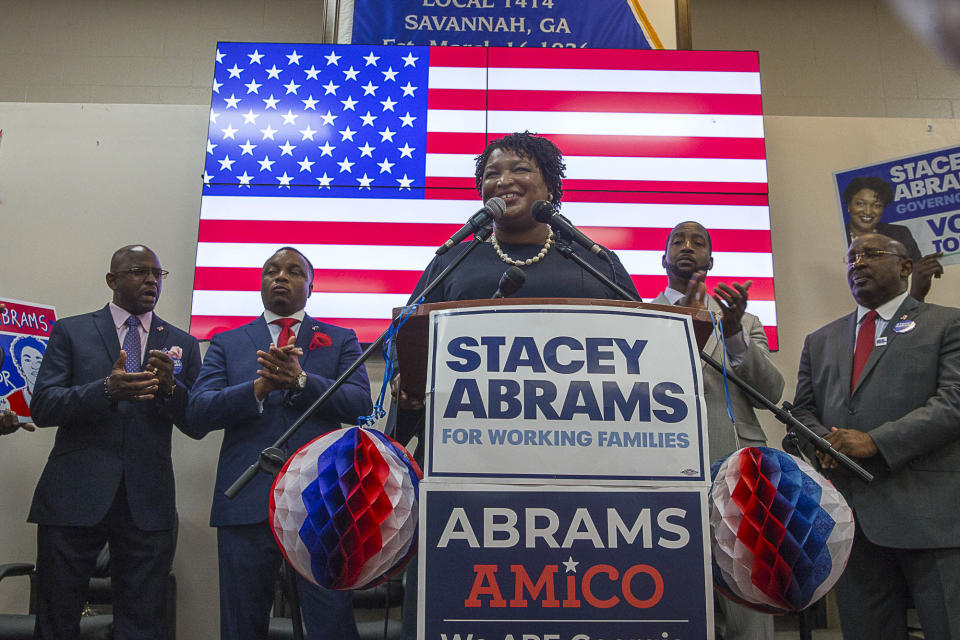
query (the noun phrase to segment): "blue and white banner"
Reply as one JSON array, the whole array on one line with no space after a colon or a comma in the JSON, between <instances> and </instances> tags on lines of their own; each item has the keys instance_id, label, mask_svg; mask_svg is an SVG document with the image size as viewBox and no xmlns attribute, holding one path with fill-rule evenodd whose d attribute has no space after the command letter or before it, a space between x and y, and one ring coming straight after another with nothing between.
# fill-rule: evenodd
<instances>
[{"instance_id":1,"label":"blue and white banner","mask_svg":"<svg viewBox=\"0 0 960 640\"><path fill-rule=\"evenodd\" d=\"M549 479L583 484L628 482L702 484L708 482L705 436L707 428L700 375L699 351L688 315L615 306L563 305L519 305L451 309L431 312L426 415L427 451L425 477L470 480L492 478L522 481Z\"/></svg>"},{"instance_id":2,"label":"blue and white banner","mask_svg":"<svg viewBox=\"0 0 960 640\"><path fill-rule=\"evenodd\" d=\"M912 259L938 252L944 252L940 262L945 265L960 262L960 147L951 147L840 171L834 173L845 239L848 244L857 235L872 232L882 233L904 244Z\"/></svg>"},{"instance_id":3,"label":"blue and white banner","mask_svg":"<svg viewBox=\"0 0 960 640\"><path fill-rule=\"evenodd\" d=\"M478 486L448 485L427 482L421 485L421 530L419 561L418 637L425 640L484 639L589 640L620 638L699 640L713 637L713 610L705 488L629 489L556 487Z\"/></svg>"},{"instance_id":4,"label":"blue and white banner","mask_svg":"<svg viewBox=\"0 0 960 640\"><path fill-rule=\"evenodd\" d=\"M355 0L352 43L357 44L455 45L537 47L663 49L676 48L674 0L522 0Z\"/></svg>"}]
</instances>

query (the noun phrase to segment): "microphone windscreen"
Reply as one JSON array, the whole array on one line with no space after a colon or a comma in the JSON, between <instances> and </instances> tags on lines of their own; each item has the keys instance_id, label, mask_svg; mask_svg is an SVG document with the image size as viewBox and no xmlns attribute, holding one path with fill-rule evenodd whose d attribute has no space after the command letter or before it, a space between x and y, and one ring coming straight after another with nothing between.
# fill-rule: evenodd
<instances>
[{"instance_id":1,"label":"microphone windscreen","mask_svg":"<svg viewBox=\"0 0 960 640\"><path fill-rule=\"evenodd\" d=\"M541 200L536 200L532 206L532 216L536 221L549 224L556 211L553 205L549 202Z\"/></svg>"},{"instance_id":2,"label":"microphone windscreen","mask_svg":"<svg viewBox=\"0 0 960 640\"><path fill-rule=\"evenodd\" d=\"M505 213L506 207L505 201L499 197L492 197L486 201L485 206L490 212L493 218L497 220Z\"/></svg>"},{"instance_id":3,"label":"microphone windscreen","mask_svg":"<svg viewBox=\"0 0 960 640\"><path fill-rule=\"evenodd\" d=\"M508 297L520 289L525 282L526 276L523 270L516 266L511 266L503 274L499 283L499 291L502 297Z\"/></svg>"}]
</instances>

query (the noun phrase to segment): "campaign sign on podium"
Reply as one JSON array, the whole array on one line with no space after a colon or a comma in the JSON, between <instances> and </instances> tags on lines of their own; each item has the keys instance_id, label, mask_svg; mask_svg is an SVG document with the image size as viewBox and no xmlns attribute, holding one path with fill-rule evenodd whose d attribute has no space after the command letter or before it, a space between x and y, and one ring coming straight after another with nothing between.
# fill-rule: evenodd
<instances>
[{"instance_id":1,"label":"campaign sign on podium","mask_svg":"<svg viewBox=\"0 0 960 640\"><path fill-rule=\"evenodd\" d=\"M419 572L420 578L418 639L435 640L594 640L603 639L700 640L713 637L712 585L705 508L707 487L634 488L507 485L425 482L421 487Z\"/></svg>"},{"instance_id":2,"label":"campaign sign on podium","mask_svg":"<svg viewBox=\"0 0 960 640\"><path fill-rule=\"evenodd\" d=\"M706 446L706 414L703 402L699 352L689 315L618 306L568 305L534 305L467 307L432 311L430 316L426 403L426 478L448 481L493 479L500 480L620 483L624 482L701 484L709 479Z\"/></svg>"}]
</instances>

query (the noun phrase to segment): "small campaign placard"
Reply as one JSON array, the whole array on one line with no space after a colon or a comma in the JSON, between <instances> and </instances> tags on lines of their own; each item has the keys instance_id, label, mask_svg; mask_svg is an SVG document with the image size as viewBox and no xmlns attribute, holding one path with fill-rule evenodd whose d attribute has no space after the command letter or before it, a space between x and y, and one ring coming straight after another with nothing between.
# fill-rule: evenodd
<instances>
[{"instance_id":1,"label":"small campaign placard","mask_svg":"<svg viewBox=\"0 0 960 640\"><path fill-rule=\"evenodd\" d=\"M425 474L426 478L537 481L548 478L566 482L662 482L706 483L706 415L703 403L699 352L689 315L633 308L578 305L519 305L431 311L426 414L427 452Z\"/></svg>"},{"instance_id":2,"label":"small campaign placard","mask_svg":"<svg viewBox=\"0 0 960 640\"><path fill-rule=\"evenodd\" d=\"M14 411L24 423L30 418L30 404L39 371L45 352L51 329L56 320L56 313L54 307L37 303L1 298L0 302L5 308L0 314L0 410L7 409Z\"/></svg>"},{"instance_id":3,"label":"small campaign placard","mask_svg":"<svg viewBox=\"0 0 960 640\"><path fill-rule=\"evenodd\" d=\"M648 638L660 640L700 640L713 637L713 606L705 488L547 487L504 485L466 485L426 482L421 487L418 619L418 638L426 640L522 640L595 640L601 638Z\"/></svg>"}]
</instances>

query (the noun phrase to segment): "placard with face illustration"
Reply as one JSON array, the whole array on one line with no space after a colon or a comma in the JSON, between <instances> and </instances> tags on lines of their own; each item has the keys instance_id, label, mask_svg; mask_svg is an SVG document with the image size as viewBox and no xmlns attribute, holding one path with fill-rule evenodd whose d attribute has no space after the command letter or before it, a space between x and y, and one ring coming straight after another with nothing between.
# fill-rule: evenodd
<instances>
[{"instance_id":1,"label":"placard with face illustration","mask_svg":"<svg viewBox=\"0 0 960 640\"><path fill-rule=\"evenodd\" d=\"M54 307L38 303L0 298L0 302L5 308L0 314L0 349L2 353L0 365L0 409L9 409L17 413L22 421L28 421L30 414L30 403L51 330L57 318Z\"/></svg>"}]
</instances>

